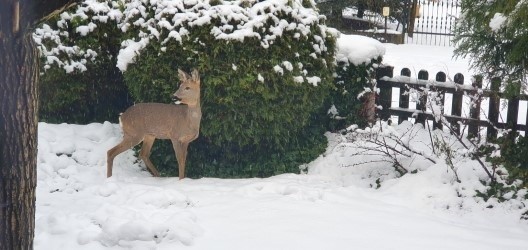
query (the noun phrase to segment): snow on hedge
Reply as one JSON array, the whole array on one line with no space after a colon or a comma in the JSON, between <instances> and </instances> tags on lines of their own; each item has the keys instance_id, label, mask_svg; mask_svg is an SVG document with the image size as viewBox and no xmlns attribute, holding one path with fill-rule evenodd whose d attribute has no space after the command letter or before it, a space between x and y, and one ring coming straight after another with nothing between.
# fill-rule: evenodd
<instances>
[{"instance_id":1,"label":"snow on hedge","mask_svg":"<svg viewBox=\"0 0 528 250\"><path fill-rule=\"evenodd\" d=\"M76 70L85 71L87 63L104 54L91 44L92 48L84 48L71 40L70 29L84 37L96 32L102 32L97 29L114 21L115 28L126 34L121 43L121 49L117 57L117 67L122 71L126 71L128 65L133 62L152 41L162 45L161 52L167 50L163 46L171 41L182 43L196 27L206 27L215 39L242 42L247 38L259 39L261 47L267 48L283 35L285 31L294 32L293 39L300 40L312 35L313 40L311 57L316 58L328 50L325 40L326 36L338 36L337 31L320 24L322 18L315 9L303 7L301 0L269 0L258 2L254 0L231 1L187 0L161 0L143 1L139 0L125 1L121 0L100 2L96 0L85 0L74 12L61 14L55 29L46 24L37 29L34 36L42 54L46 57L45 70L55 64L69 72ZM361 36L341 34L337 41L338 45L337 62L345 61L357 65L365 63L384 55L385 49L381 43L373 39ZM283 74L285 70L292 71L293 65L285 60L281 65L276 66L275 71L279 74ZM311 31L317 25L323 34L316 34ZM316 77L307 82L314 85L319 84ZM280 17L285 13L292 17L291 21ZM301 76L296 76L295 81L301 82ZM112 35L106 33L102 34L96 33L103 36ZM298 67L302 70L303 66L301 63Z\"/></svg>"},{"instance_id":2,"label":"snow on hedge","mask_svg":"<svg viewBox=\"0 0 528 250\"><path fill-rule=\"evenodd\" d=\"M373 60L383 56L385 53L385 46L380 42L372 38L356 35L347 35L341 34L337 41L338 50L336 57L337 62L351 63L357 66L364 63L367 64Z\"/></svg>"},{"instance_id":3,"label":"snow on hedge","mask_svg":"<svg viewBox=\"0 0 528 250\"><path fill-rule=\"evenodd\" d=\"M262 47L267 48L273 45L275 40L283 36L284 31L295 31L294 39L303 39L309 36L315 36L313 47L313 58L328 50L324 39L318 34L312 34L312 29L317 26L321 28L322 36L335 35L336 31L320 24L324 17L319 15L315 9L303 7L303 0L268 0L258 2L254 0L226 1L194 0L160 0L144 1L138 0L126 1L122 0L100 2L96 0L84 0L74 12L61 14L57 26L60 30L54 30L48 25L44 25L36 30L34 36L42 54L47 58L46 65L57 64L68 72L77 69L81 71L86 70L85 64L90 60L94 60L99 53L90 53L76 45L70 46L65 44L70 38L67 26L77 26L74 31L82 36L86 36L95 31L99 25L106 24L109 20L114 21L119 29L126 34L127 39L120 44L122 48L118 56L118 67L123 71L127 70L127 65L134 62L136 58L149 43L155 40L163 45L172 40L180 43L190 34L190 30L199 27L205 27L210 29L209 33L219 40L225 40L242 42L248 38L258 38ZM292 17L290 21L279 17L285 14ZM52 41L57 46L49 46L46 41ZM315 6L314 2L310 1L311 6Z\"/></svg>"}]
</instances>

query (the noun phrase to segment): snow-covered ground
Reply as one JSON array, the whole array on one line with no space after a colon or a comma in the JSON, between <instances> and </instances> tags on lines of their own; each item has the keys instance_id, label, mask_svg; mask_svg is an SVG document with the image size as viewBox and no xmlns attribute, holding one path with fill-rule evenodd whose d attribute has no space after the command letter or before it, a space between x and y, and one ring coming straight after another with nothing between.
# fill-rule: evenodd
<instances>
[{"instance_id":1,"label":"snow-covered ground","mask_svg":"<svg viewBox=\"0 0 528 250\"><path fill-rule=\"evenodd\" d=\"M205 178L201 179L153 178L137 163L131 150L117 157L112 178L106 179L106 151L117 143L121 137L118 125L108 123L83 125L51 124L39 123L39 149L35 249L230 249L442 249L517 250L528 249L528 222L518 219L525 210L525 201L513 200L500 204L493 200L486 202L471 195L483 187L479 180L484 173L475 162L467 159L456 163L462 183L455 183L451 169L441 162L437 164L416 160L411 167L419 172L396 179L390 165L377 163L353 166L359 159L351 156L358 150L340 135L328 134L330 142L326 153L306 166L308 173L300 175L288 174L262 179L225 179ZM434 71L438 68L464 73L468 71L466 60L451 60L452 48L415 45L387 45L384 61L398 68L407 67ZM427 149L429 138L415 126L418 135L410 144ZM394 127L394 131L405 131L413 125L407 123Z\"/></svg>"}]
</instances>

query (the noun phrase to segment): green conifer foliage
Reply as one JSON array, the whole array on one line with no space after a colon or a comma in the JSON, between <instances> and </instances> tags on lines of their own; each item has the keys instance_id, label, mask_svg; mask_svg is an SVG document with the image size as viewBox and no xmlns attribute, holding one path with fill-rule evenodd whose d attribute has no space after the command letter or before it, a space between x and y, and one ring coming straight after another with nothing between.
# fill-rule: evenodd
<instances>
[{"instance_id":1,"label":"green conifer foliage","mask_svg":"<svg viewBox=\"0 0 528 250\"><path fill-rule=\"evenodd\" d=\"M456 56L469 56L472 68L489 78L494 77L500 77L506 82L522 82L526 88L526 74L528 67L528 1L508 0L462 0L462 15L457 23L455 41L457 46L455 52Z\"/></svg>"},{"instance_id":2,"label":"green conifer foliage","mask_svg":"<svg viewBox=\"0 0 528 250\"><path fill-rule=\"evenodd\" d=\"M84 2L61 16L56 26L42 26L36 33L47 68L57 67L68 72L89 72L91 66L110 58L123 73L124 81L135 102L157 102L168 103L179 83L177 68L187 71L199 69L202 87L202 119L199 139L190 145L187 167L189 177L213 176L222 177L268 176L286 172L299 172L299 165L312 160L323 152L326 146L322 119L326 119L325 101L328 97L332 86L335 63L335 31L324 26L324 18L317 13L311 1L301 0L279 1L211 1L207 0L189 1L178 0L170 1L101 1ZM154 148L151 158L161 171L168 175L177 174L176 163L170 142L158 143L163 148ZM108 52L103 45L110 40L121 48L117 53Z\"/></svg>"}]
</instances>

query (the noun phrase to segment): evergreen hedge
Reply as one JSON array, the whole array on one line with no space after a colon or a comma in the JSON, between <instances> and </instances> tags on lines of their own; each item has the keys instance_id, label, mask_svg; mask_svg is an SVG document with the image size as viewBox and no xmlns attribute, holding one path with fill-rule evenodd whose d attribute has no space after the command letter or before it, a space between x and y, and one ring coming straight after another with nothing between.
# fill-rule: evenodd
<instances>
[{"instance_id":1,"label":"evergreen hedge","mask_svg":"<svg viewBox=\"0 0 528 250\"><path fill-rule=\"evenodd\" d=\"M49 69L40 77L39 88L39 120L43 122L56 123L60 123L65 122L83 124L94 122L110 121L116 123L118 122L118 114L134 103L124 83L122 73L115 67L111 67L115 64L107 63L106 64L88 65L88 70L82 73L78 72L67 73L63 70L55 67Z\"/></svg>"},{"instance_id":2,"label":"evergreen hedge","mask_svg":"<svg viewBox=\"0 0 528 250\"><path fill-rule=\"evenodd\" d=\"M324 17L317 15L311 1L287 0L281 1L130 1L123 5L121 1L103 2L86 1L66 18L61 20L69 29L93 30L81 36L85 39L96 39L88 45L70 44L80 48L76 53L68 54L67 48L61 51L43 50L48 62L54 57L68 59L50 63L48 67L73 68L75 72L91 67L92 59L86 51L88 47L97 53L94 63L103 55L117 60L117 64L124 72L124 80L135 102L170 102L169 98L178 86L177 69L198 69L202 79L202 104L203 114L200 138L191 144L188 159L188 176L246 177L255 176L263 177L286 172L299 172L298 166L312 160L323 152L326 146L324 119L328 107L323 106L332 86L335 55L335 35L324 26ZM151 158L161 171L169 176L176 173L174 154L169 142L158 142ZM104 43L110 32L93 37L93 33L111 24L114 19L122 33L115 36L121 45L121 52L116 55L92 46ZM60 37L63 41L71 38L58 32L54 37ZM108 22L101 22L101 14L106 14Z\"/></svg>"},{"instance_id":3,"label":"evergreen hedge","mask_svg":"<svg viewBox=\"0 0 528 250\"><path fill-rule=\"evenodd\" d=\"M179 39L170 39L169 33L175 30L159 29L159 38L150 41L124 73L126 83L135 99L142 102L168 102L178 83L176 68L182 68L188 71L192 68L197 68L202 78L202 123L200 139L190 145L188 177L211 176L262 177L287 172L299 172L298 166L313 159L323 152L326 142L323 135L325 127L316 125L318 118L324 116L322 109L324 101L328 96L331 85L335 45L335 37L326 34L321 20L312 23L306 28L281 30L281 34L272 39L262 39L272 35L275 29L280 29L277 20L288 25L301 26L303 21L295 18L295 7L302 11L303 6L292 4L286 8L270 4L262 8L262 16L269 20L260 21L261 27L253 30L257 35L238 37L235 28L219 35L214 33L226 25L225 20L230 16L223 16L220 10L207 24L196 26L191 23L198 19L184 20L178 27L179 31L185 30L186 34ZM167 159L153 156L153 160L164 173L175 172L171 143L166 143L155 149L156 153L171 157ZM228 26L237 27L251 21L250 12L227 4L237 12L248 17L228 20ZM208 7L190 5L185 7L196 12L205 11L214 12ZM155 18L171 20L173 14L162 14ZM129 17L132 24L145 16L138 15ZM313 85L307 79L312 78L321 80ZM327 46L318 50L313 45ZM303 35L300 30L310 32Z\"/></svg>"},{"instance_id":4,"label":"evergreen hedge","mask_svg":"<svg viewBox=\"0 0 528 250\"><path fill-rule=\"evenodd\" d=\"M367 126L368 122L361 112L364 100L361 95L366 89L372 89L374 79L377 66L381 63L382 58L378 57L370 62L357 65L347 62L338 62L336 70L335 85L330 100L333 107L329 114L330 116L330 120L328 126L329 130L334 131L344 129L352 124L356 124L361 127Z\"/></svg>"},{"instance_id":5,"label":"evergreen hedge","mask_svg":"<svg viewBox=\"0 0 528 250\"><path fill-rule=\"evenodd\" d=\"M374 91L376 70L378 66L382 61L382 57L385 52L385 48L380 42L370 38L354 35L341 35L338 39L338 49L336 61L337 66L335 70L334 86L331 93L328 106L333 106L328 112L330 119L328 125L329 130L334 131L343 129L353 124L363 127L368 125L368 121L362 111L363 104L366 98L365 91Z\"/></svg>"},{"instance_id":6,"label":"evergreen hedge","mask_svg":"<svg viewBox=\"0 0 528 250\"><path fill-rule=\"evenodd\" d=\"M40 121L57 123L64 122L86 124L84 123L109 121L117 122L119 113L134 103L125 85L122 74L116 66L120 43L124 35L118 27L118 20L114 18L103 19L97 9L90 8L85 3L79 6L52 17L35 31L34 36L41 55L43 65L39 82L39 117ZM109 11L111 6L106 5ZM91 30L88 35L87 30Z\"/></svg>"}]
</instances>

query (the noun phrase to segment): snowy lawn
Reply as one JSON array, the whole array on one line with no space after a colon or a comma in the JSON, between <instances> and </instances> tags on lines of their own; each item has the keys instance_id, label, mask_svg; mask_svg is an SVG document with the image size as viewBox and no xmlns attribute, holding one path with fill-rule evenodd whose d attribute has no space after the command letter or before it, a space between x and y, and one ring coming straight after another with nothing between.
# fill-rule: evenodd
<instances>
[{"instance_id":1,"label":"snowy lawn","mask_svg":"<svg viewBox=\"0 0 528 250\"><path fill-rule=\"evenodd\" d=\"M120 126L111 123L83 125L51 124L39 123L38 180L35 249L43 250L54 249L260 249L486 249L502 250L528 249L528 222L518 219L526 207L524 200L512 200L500 204L493 200L486 202L473 196L476 190L484 189L478 178L485 174L473 160L461 160L457 165L462 183L455 183L451 169L442 163L434 164L418 160L411 166L419 171L397 179L391 165L376 163L350 167L359 160L350 156L358 150L340 135L328 134L330 142L326 153L306 166L308 173L301 175L287 174L264 179L201 179L153 178L136 162L131 150L115 158L114 177L106 179L106 151L120 141ZM467 61L451 61L452 48L415 45L386 45L387 50L384 61L397 67L407 66L434 71L440 68L463 73L467 72ZM416 129L418 135L411 143L426 150L429 139L424 132L408 123L393 128L400 132L410 128Z\"/></svg>"}]
</instances>

